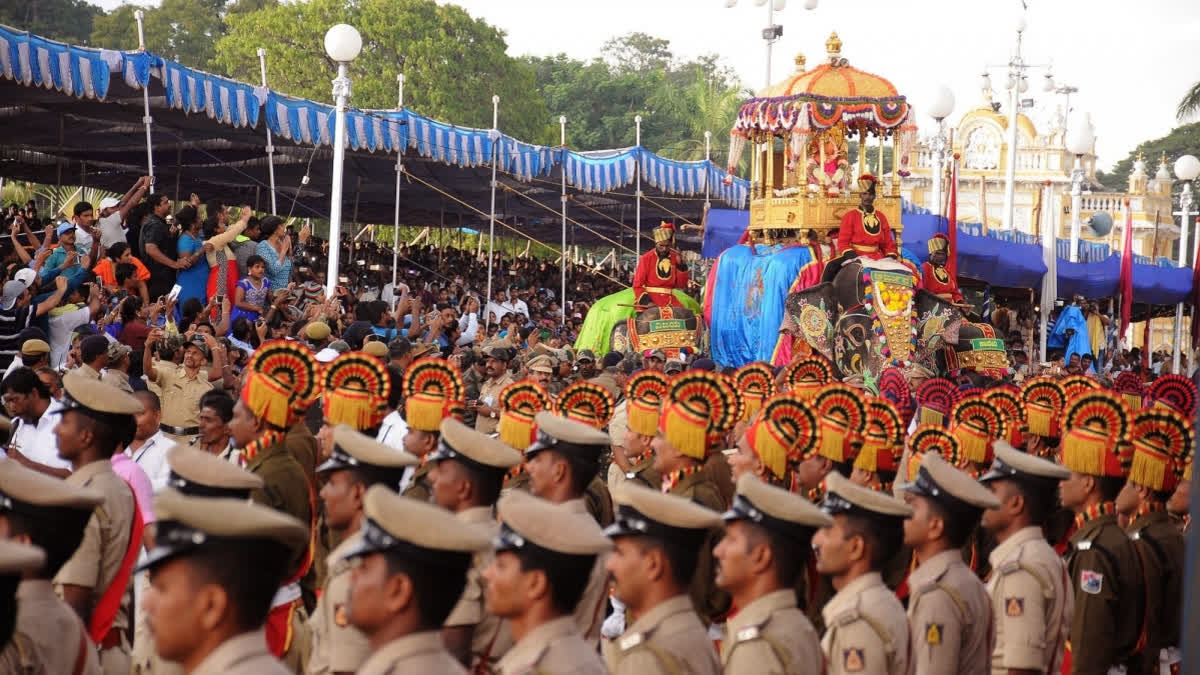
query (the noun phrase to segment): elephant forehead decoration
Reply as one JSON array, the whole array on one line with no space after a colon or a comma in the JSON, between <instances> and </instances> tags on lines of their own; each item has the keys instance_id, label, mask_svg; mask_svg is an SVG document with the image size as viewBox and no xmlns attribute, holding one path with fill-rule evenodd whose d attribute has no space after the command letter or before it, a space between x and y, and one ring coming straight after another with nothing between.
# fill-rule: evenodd
<instances>
[{"instance_id":1,"label":"elephant forehead decoration","mask_svg":"<svg viewBox=\"0 0 1200 675\"><path fill-rule=\"evenodd\" d=\"M1156 407L1135 412L1134 418L1134 449L1129 479L1137 484L1159 491L1171 491L1177 486L1184 467L1184 462L1194 443L1194 430L1189 421L1176 411L1162 407Z\"/></svg>"},{"instance_id":2,"label":"elephant forehead decoration","mask_svg":"<svg viewBox=\"0 0 1200 675\"><path fill-rule=\"evenodd\" d=\"M918 328L917 314L914 310L915 280L911 274L880 270L864 270L862 279L864 284L863 303L865 311L871 316L873 329L878 339L881 354L890 366L908 366L917 346Z\"/></svg>"},{"instance_id":3,"label":"elephant forehead decoration","mask_svg":"<svg viewBox=\"0 0 1200 675\"><path fill-rule=\"evenodd\" d=\"M832 364L822 356L814 355L799 359L788 367L785 377L785 382L789 392L810 400L820 389L834 380L834 376Z\"/></svg>"},{"instance_id":4,"label":"elephant forehead decoration","mask_svg":"<svg viewBox=\"0 0 1200 675\"><path fill-rule=\"evenodd\" d=\"M952 425L949 432L957 441L964 461L976 463L991 463L993 455L991 444L994 440L1005 437L1005 423L1003 415L991 405L983 395L975 394L965 397L956 404L951 415Z\"/></svg>"},{"instance_id":5,"label":"elephant forehead decoration","mask_svg":"<svg viewBox=\"0 0 1200 675\"><path fill-rule=\"evenodd\" d=\"M1132 428L1132 413L1120 398L1111 392L1099 390L1082 394L1069 402L1066 409L1066 431L1062 442L1063 450L1063 465L1078 473L1096 476L1123 477L1127 475L1132 456L1131 434Z\"/></svg>"},{"instance_id":6,"label":"elephant forehead decoration","mask_svg":"<svg viewBox=\"0 0 1200 675\"><path fill-rule=\"evenodd\" d=\"M928 424L919 424L910 437L909 442L911 452L905 472L908 481L912 483L916 479L922 458L928 453L936 453L952 465L958 467L963 463L957 441L953 436L938 425Z\"/></svg>"},{"instance_id":7,"label":"elephant forehead decoration","mask_svg":"<svg viewBox=\"0 0 1200 675\"><path fill-rule=\"evenodd\" d=\"M1142 409L1143 404L1143 398L1145 395L1145 386L1141 375L1131 371L1123 371L1117 375L1114 384L1114 390L1119 393L1128 405L1134 410Z\"/></svg>"},{"instance_id":8,"label":"elephant forehead decoration","mask_svg":"<svg viewBox=\"0 0 1200 675\"><path fill-rule=\"evenodd\" d=\"M600 385L583 381L578 381L566 386L556 400L556 413L562 416L602 430L606 426L611 418L615 404L612 394Z\"/></svg>"},{"instance_id":9,"label":"elephant forehead decoration","mask_svg":"<svg viewBox=\"0 0 1200 675\"><path fill-rule=\"evenodd\" d=\"M867 403L863 446L854 460L854 467L870 472L886 471L895 473L904 448L903 436L904 430L900 415L890 402L882 398L871 398Z\"/></svg>"},{"instance_id":10,"label":"elephant forehead decoration","mask_svg":"<svg viewBox=\"0 0 1200 675\"><path fill-rule=\"evenodd\" d=\"M820 433L816 415L803 399L783 393L767 401L759 416L746 432L746 440L767 469L778 479L784 478L788 462L795 463L811 457L817 445Z\"/></svg>"},{"instance_id":11,"label":"elephant forehead decoration","mask_svg":"<svg viewBox=\"0 0 1200 675\"><path fill-rule=\"evenodd\" d=\"M1066 394L1059 382L1049 377L1037 377L1026 381L1022 390L1026 422L1029 433L1045 437L1056 437L1060 435L1058 419L1066 405Z\"/></svg>"},{"instance_id":12,"label":"elephant forehead decoration","mask_svg":"<svg viewBox=\"0 0 1200 675\"><path fill-rule=\"evenodd\" d=\"M1013 385L999 385L986 391L984 395L988 403L1004 418L1005 438L1013 447L1021 447L1023 443L1023 435L1022 431L1024 424L1021 395L1021 390Z\"/></svg>"},{"instance_id":13,"label":"elephant forehead decoration","mask_svg":"<svg viewBox=\"0 0 1200 675\"><path fill-rule=\"evenodd\" d=\"M769 365L761 361L746 364L734 374L735 386L745 404L742 419L749 419L763 406L764 402L774 394L774 382L773 373Z\"/></svg>"},{"instance_id":14,"label":"elephant forehead decoration","mask_svg":"<svg viewBox=\"0 0 1200 675\"><path fill-rule=\"evenodd\" d=\"M953 383L944 378L930 378L920 385L916 393L916 401L920 412L919 423L924 424L944 425L946 416L949 415L958 398L958 389Z\"/></svg>"},{"instance_id":15,"label":"elephant forehead decoration","mask_svg":"<svg viewBox=\"0 0 1200 675\"><path fill-rule=\"evenodd\" d=\"M861 444L866 415L862 392L844 384L834 383L826 386L814 397L812 404L820 418L820 425L822 429L822 440L819 450L820 455L838 463L852 461L857 446Z\"/></svg>"},{"instance_id":16,"label":"elephant forehead decoration","mask_svg":"<svg viewBox=\"0 0 1200 675\"><path fill-rule=\"evenodd\" d=\"M1060 381L1068 400L1072 400L1077 396L1088 391L1092 391L1100 388L1098 383L1091 379L1081 375L1071 375L1064 378Z\"/></svg>"},{"instance_id":17,"label":"elephant forehead decoration","mask_svg":"<svg viewBox=\"0 0 1200 675\"><path fill-rule=\"evenodd\" d=\"M1164 405L1182 413L1189 419L1194 418L1196 413L1197 386L1189 379L1179 374L1168 374L1159 377L1150 385L1148 396L1149 400L1156 404Z\"/></svg>"}]
</instances>

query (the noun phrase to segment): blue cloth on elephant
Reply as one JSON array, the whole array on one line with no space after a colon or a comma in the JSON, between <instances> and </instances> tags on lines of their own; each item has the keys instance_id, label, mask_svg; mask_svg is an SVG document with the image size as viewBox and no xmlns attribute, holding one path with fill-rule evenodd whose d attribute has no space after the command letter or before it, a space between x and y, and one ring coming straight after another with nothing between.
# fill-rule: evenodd
<instances>
[{"instance_id":1,"label":"blue cloth on elephant","mask_svg":"<svg viewBox=\"0 0 1200 675\"><path fill-rule=\"evenodd\" d=\"M1080 309L1073 305L1064 307L1047 337L1047 347L1053 349L1064 349L1064 361L1068 360L1072 354L1091 354L1091 349L1086 322ZM1067 330L1075 330L1068 339Z\"/></svg>"}]
</instances>

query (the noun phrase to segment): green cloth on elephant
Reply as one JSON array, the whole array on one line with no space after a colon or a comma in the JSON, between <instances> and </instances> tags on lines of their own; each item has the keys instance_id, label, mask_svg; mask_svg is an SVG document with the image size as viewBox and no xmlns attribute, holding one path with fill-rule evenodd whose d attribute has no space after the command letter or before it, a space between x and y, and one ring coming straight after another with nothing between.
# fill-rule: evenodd
<instances>
[{"instance_id":1,"label":"green cloth on elephant","mask_svg":"<svg viewBox=\"0 0 1200 675\"><path fill-rule=\"evenodd\" d=\"M589 310L574 346L576 350L590 349L596 353L598 358L610 351L610 339L613 328L621 322L633 317L638 313L634 305L636 300L632 288L626 288L618 292L607 296L597 301ZM673 293L686 309L692 310L698 318L703 310L698 302L677 288Z\"/></svg>"}]
</instances>

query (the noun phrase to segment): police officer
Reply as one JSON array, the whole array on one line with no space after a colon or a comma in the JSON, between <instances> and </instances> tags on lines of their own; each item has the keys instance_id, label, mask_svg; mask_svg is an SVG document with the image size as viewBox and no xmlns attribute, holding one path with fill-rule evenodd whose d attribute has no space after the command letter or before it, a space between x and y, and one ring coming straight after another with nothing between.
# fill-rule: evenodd
<instances>
[{"instance_id":1,"label":"police officer","mask_svg":"<svg viewBox=\"0 0 1200 675\"><path fill-rule=\"evenodd\" d=\"M57 597L50 581L78 548L94 509L104 501L104 495L95 489L75 486L24 467L13 461L0 461L0 524L8 540L38 547L45 553L44 563L24 572L19 586L15 587L19 608L15 618L16 640L21 643L25 661L47 673L83 673L94 675L101 672L98 654L73 609ZM26 672L19 669L4 672Z\"/></svg>"},{"instance_id":2,"label":"police officer","mask_svg":"<svg viewBox=\"0 0 1200 675\"><path fill-rule=\"evenodd\" d=\"M811 554L811 539L817 528L832 525L832 518L798 495L768 484L748 473L738 480L733 506L722 516L726 523L725 534L713 553L719 563L716 584L731 594L734 605L740 608L726 626L726 638L721 645L721 658L725 674L732 675L768 672L795 675L820 672L822 661L819 639L812 625L797 605L796 584Z\"/></svg>"},{"instance_id":3,"label":"police officer","mask_svg":"<svg viewBox=\"0 0 1200 675\"><path fill-rule=\"evenodd\" d=\"M330 555L328 571L323 590L309 623L312 636L312 647L307 666L309 675L323 675L355 671L366 659L370 651L365 636L349 624L345 609L349 591L350 564L340 557L354 543L354 534L361 529L363 496L370 487L379 484L396 491L406 468L420 463L417 458L405 452L395 450L345 425L337 425L331 431L332 451L329 459L316 469L325 479L320 495L324 504L325 523L342 543Z\"/></svg>"},{"instance_id":4,"label":"police officer","mask_svg":"<svg viewBox=\"0 0 1200 675\"><path fill-rule=\"evenodd\" d=\"M632 480L651 488L658 488L661 484L661 474L654 468L655 460L651 444L658 431L661 404L669 390L667 378L661 372L644 370L630 377L626 384L627 430L622 443L625 454L625 460L629 467L624 476L625 480Z\"/></svg>"},{"instance_id":5,"label":"police officer","mask_svg":"<svg viewBox=\"0 0 1200 675\"><path fill-rule=\"evenodd\" d=\"M982 583L963 561L961 549L975 530L984 509L997 507L1001 504L990 491L937 455L929 452L922 459L916 480L902 486L905 500L913 510L913 515L904 521L904 544L910 547L920 564L909 576L910 598L907 611L913 643L912 659L915 672L935 674L982 673L988 670L993 633L988 594Z\"/></svg>"},{"instance_id":6,"label":"police officer","mask_svg":"<svg viewBox=\"0 0 1200 675\"><path fill-rule=\"evenodd\" d=\"M347 620L366 635L373 653L358 671L358 675L382 675L386 673L438 673L466 675L463 666L444 648L440 631L465 587L473 555L491 545L486 533L439 507L401 496L378 484L366 492L364 503L366 521L361 536L344 556L352 561L349 601L347 605Z\"/></svg>"},{"instance_id":7,"label":"police officer","mask_svg":"<svg viewBox=\"0 0 1200 675\"><path fill-rule=\"evenodd\" d=\"M456 420L446 419L441 423L439 447L426 460L434 466L430 473L433 502L455 514L461 521L476 526L493 538L500 531L493 512L507 471L521 462L521 454L503 442L480 433ZM508 622L484 610L482 572L491 562L492 556L490 550L476 553L462 596L446 621L443 630L443 639L448 649L466 666L477 672L491 672L497 662L514 643Z\"/></svg>"},{"instance_id":8,"label":"police officer","mask_svg":"<svg viewBox=\"0 0 1200 675\"><path fill-rule=\"evenodd\" d=\"M499 662L497 670L504 675L523 675L530 672L575 673L582 675L603 675L607 672L593 645L584 640L572 616L599 554L611 549L611 543L590 515L570 511L515 490L500 500L498 511L502 522L495 544L495 557L484 572L486 603L489 612L512 621L516 643Z\"/></svg>"},{"instance_id":9,"label":"police officer","mask_svg":"<svg viewBox=\"0 0 1200 675\"><path fill-rule=\"evenodd\" d=\"M990 470L979 479L1001 503L983 512L982 525L998 543L989 556L992 573L986 584L991 599L995 636L990 666L992 675L1007 675L1013 671L1060 672L1062 654L1070 624L1073 598L1064 561L1046 541L1041 527L1056 508L1058 483L1071 475L1068 470L1056 464L1018 450L1004 440L993 441L994 458Z\"/></svg>"},{"instance_id":10,"label":"police officer","mask_svg":"<svg viewBox=\"0 0 1200 675\"><path fill-rule=\"evenodd\" d=\"M836 593L821 611L826 629L822 642L827 674L834 675L849 673L904 675L909 671L909 624L903 607L882 580L881 569L901 549L903 520L913 514L911 507L892 497L852 483L836 471L826 476L826 494L821 508L833 518L833 524L820 529L813 537L818 572L831 578Z\"/></svg>"},{"instance_id":11,"label":"police officer","mask_svg":"<svg viewBox=\"0 0 1200 675\"><path fill-rule=\"evenodd\" d=\"M130 650L132 635L130 595L126 593L134 560L142 543L142 523L131 488L113 469L109 458L132 440L135 424L133 416L142 411L143 406L135 397L97 380L72 372L64 377L64 411L55 432L61 457L71 463L73 472L66 480L72 486L93 488L104 494L103 502L95 510L84 532L84 538L76 552L60 569L54 580L63 598L87 624L93 641L99 646L101 664L106 673L123 675L131 670Z\"/></svg>"},{"instance_id":12,"label":"police officer","mask_svg":"<svg viewBox=\"0 0 1200 675\"><path fill-rule=\"evenodd\" d=\"M405 420L408 426L408 432L404 440L404 450L421 459L437 451L441 422L449 416L461 420L464 408L464 386L457 369L448 361L434 358L426 358L413 362L404 373L403 384L405 399ZM423 461L406 479L400 491L404 496L425 502L429 501L431 488L429 474L433 465Z\"/></svg>"},{"instance_id":13,"label":"police officer","mask_svg":"<svg viewBox=\"0 0 1200 675\"><path fill-rule=\"evenodd\" d=\"M610 671L616 675L656 673L690 673L701 675L720 673L720 666L712 644L688 593L700 551L712 530L721 524L720 514L682 497L666 494L627 482L617 487L617 519L604 533L614 540L615 548L606 565L614 580L614 594L626 607L634 622L615 641L604 643L605 661Z\"/></svg>"},{"instance_id":14,"label":"police officer","mask_svg":"<svg viewBox=\"0 0 1200 675\"><path fill-rule=\"evenodd\" d=\"M18 618L19 606L25 605L18 599L18 589L23 575L36 571L43 566L45 558L43 551L37 547L10 541L0 541L0 671L8 673L41 672L33 670L39 667L29 650L28 636L13 631Z\"/></svg>"},{"instance_id":15,"label":"police officer","mask_svg":"<svg viewBox=\"0 0 1200 675\"><path fill-rule=\"evenodd\" d=\"M226 498L191 497L169 489L156 497L154 506L156 515L155 544L141 568L150 572L152 589L144 601L159 657L180 663L192 675L286 675L290 672L268 652L262 631L275 593L290 568L290 563L308 544L308 527L291 516L258 504Z\"/></svg>"}]
</instances>

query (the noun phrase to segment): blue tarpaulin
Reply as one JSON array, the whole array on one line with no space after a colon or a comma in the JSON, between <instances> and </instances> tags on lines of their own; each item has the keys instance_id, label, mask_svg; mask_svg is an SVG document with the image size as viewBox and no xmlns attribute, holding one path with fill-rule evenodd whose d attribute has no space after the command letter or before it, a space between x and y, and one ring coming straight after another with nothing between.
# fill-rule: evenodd
<instances>
[{"instance_id":1,"label":"blue tarpaulin","mask_svg":"<svg viewBox=\"0 0 1200 675\"><path fill-rule=\"evenodd\" d=\"M745 210L721 209L710 209L706 217L702 250L702 258L716 258L725 250L736 245L748 226L749 218L749 211Z\"/></svg>"}]
</instances>

